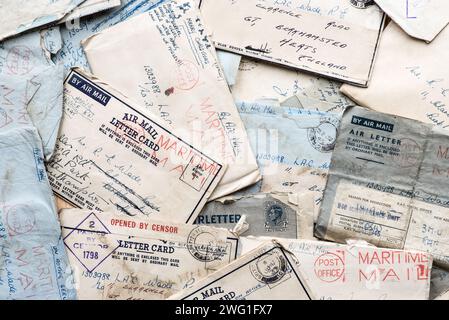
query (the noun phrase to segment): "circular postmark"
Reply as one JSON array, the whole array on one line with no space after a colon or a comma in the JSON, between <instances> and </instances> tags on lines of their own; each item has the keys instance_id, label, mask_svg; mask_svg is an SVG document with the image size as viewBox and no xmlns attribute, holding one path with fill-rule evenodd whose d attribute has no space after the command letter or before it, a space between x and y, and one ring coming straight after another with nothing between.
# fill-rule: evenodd
<instances>
[{"instance_id":1,"label":"circular postmark","mask_svg":"<svg viewBox=\"0 0 449 320\"><path fill-rule=\"evenodd\" d=\"M314 269L316 276L322 281L330 283L335 282L344 277L345 269L345 264L342 258L336 254L328 252L320 256L315 260Z\"/></svg>"},{"instance_id":2,"label":"circular postmark","mask_svg":"<svg viewBox=\"0 0 449 320\"><path fill-rule=\"evenodd\" d=\"M175 88L182 90L189 90L195 87L199 80L199 70L197 66L193 63L187 60L183 60L180 65L177 66L174 73L174 80Z\"/></svg>"},{"instance_id":3,"label":"circular postmark","mask_svg":"<svg viewBox=\"0 0 449 320\"><path fill-rule=\"evenodd\" d=\"M189 234L187 238L187 248L190 254L196 259L202 262L210 262L221 259L226 253L226 249L225 246L220 244L216 236L209 232L208 228L200 226L193 229Z\"/></svg>"},{"instance_id":4,"label":"circular postmark","mask_svg":"<svg viewBox=\"0 0 449 320\"><path fill-rule=\"evenodd\" d=\"M325 153L332 152L336 144L338 128L338 120L331 117L322 117L318 126L310 128L307 131L308 139L313 148L320 152Z\"/></svg>"},{"instance_id":5,"label":"circular postmark","mask_svg":"<svg viewBox=\"0 0 449 320\"><path fill-rule=\"evenodd\" d=\"M32 51L26 46L21 45L13 47L9 50L6 59L6 65L10 73L14 75L23 75L27 74L32 71L33 67L32 61L33 55Z\"/></svg>"},{"instance_id":6,"label":"circular postmark","mask_svg":"<svg viewBox=\"0 0 449 320\"><path fill-rule=\"evenodd\" d=\"M258 281L265 284L274 284L278 282L287 274L288 270L287 262L285 258L278 248L274 250L265 254L249 266L252 276Z\"/></svg>"},{"instance_id":7,"label":"circular postmark","mask_svg":"<svg viewBox=\"0 0 449 320\"><path fill-rule=\"evenodd\" d=\"M36 217L35 213L33 209L27 205L16 205L9 208L6 212L6 217L7 225L9 229L13 234L18 235L26 234L33 230L35 226L36 222Z\"/></svg>"},{"instance_id":8,"label":"circular postmark","mask_svg":"<svg viewBox=\"0 0 449 320\"><path fill-rule=\"evenodd\" d=\"M374 4L374 1L372 0L350 0L350 3L355 7L360 9L364 9Z\"/></svg>"},{"instance_id":9,"label":"circular postmark","mask_svg":"<svg viewBox=\"0 0 449 320\"><path fill-rule=\"evenodd\" d=\"M399 167L404 169L411 168L416 166L420 163L422 155L422 147L414 140L410 138L402 138L400 141L400 145L396 148L400 150L394 154L390 154L388 158L390 158L392 162L396 163Z\"/></svg>"}]
</instances>

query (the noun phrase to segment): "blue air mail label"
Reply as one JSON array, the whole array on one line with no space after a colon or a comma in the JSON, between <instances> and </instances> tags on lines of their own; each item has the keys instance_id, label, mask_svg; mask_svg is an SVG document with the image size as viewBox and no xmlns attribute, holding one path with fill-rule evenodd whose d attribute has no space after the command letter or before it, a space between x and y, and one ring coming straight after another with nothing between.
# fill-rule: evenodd
<instances>
[{"instance_id":1,"label":"blue air mail label","mask_svg":"<svg viewBox=\"0 0 449 320\"><path fill-rule=\"evenodd\" d=\"M192 287L170 297L169 300L310 300L314 298L296 265L297 261L294 256L288 252L281 246L274 242L268 242L256 248L225 267L198 282Z\"/></svg>"},{"instance_id":2,"label":"blue air mail label","mask_svg":"<svg viewBox=\"0 0 449 320\"><path fill-rule=\"evenodd\" d=\"M64 90L64 114L54 156L48 166L50 184L56 194L76 207L99 211L110 210L132 216L157 217L180 223L192 223L204 205L224 173L224 167L159 124L159 120L148 112L144 112L124 97L103 83L75 70L67 78Z\"/></svg>"},{"instance_id":3,"label":"blue air mail label","mask_svg":"<svg viewBox=\"0 0 449 320\"><path fill-rule=\"evenodd\" d=\"M67 249L74 272L79 299L102 299L113 288L117 295L117 287L126 290L130 288L145 295L145 299L158 299L169 296L196 283L199 279L225 266L236 258L239 240L227 230L203 226L196 226L118 215L108 212L98 213L77 209L62 210L60 216L64 243Z\"/></svg>"},{"instance_id":4,"label":"blue air mail label","mask_svg":"<svg viewBox=\"0 0 449 320\"><path fill-rule=\"evenodd\" d=\"M278 170L274 170L277 165L288 165L294 167L312 168L325 170L329 168L332 154L336 141L341 116L335 113L323 112L312 110L303 110L255 103L237 102L237 106L241 117L249 134L250 142L263 175L278 174Z\"/></svg>"},{"instance_id":5,"label":"blue air mail label","mask_svg":"<svg viewBox=\"0 0 449 320\"><path fill-rule=\"evenodd\" d=\"M332 165L315 233L319 237L340 242L352 238L361 238L379 246L421 250L432 254L436 263L448 267L448 230L447 167L446 161L448 135L446 131L418 121L385 114L358 107L354 107L347 110L344 115L332 161Z\"/></svg>"},{"instance_id":6,"label":"blue air mail label","mask_svg":"<svg viewBox=\"0 0 449 320\"><path fill-rule=\"evenodd\" d=\"M42 142L37 130L32 126L23 126L19 128L0 129L0 171L1 181L0 204L0 300L18 299L37 300L48 299L59 300L76 298L76 292L73 287L71 270L66 252L61 239L61 232L54 201L45 170Z\"/></svg>"}]
</instances>

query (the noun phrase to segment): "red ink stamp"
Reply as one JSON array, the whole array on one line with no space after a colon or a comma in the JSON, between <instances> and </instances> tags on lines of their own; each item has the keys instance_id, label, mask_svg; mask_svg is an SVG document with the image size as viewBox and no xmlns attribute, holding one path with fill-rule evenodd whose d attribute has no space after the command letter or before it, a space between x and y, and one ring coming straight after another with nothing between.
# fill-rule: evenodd
<instances>
[{"instance_id":1,"label":"red ink stamp","mask_svg":"<svg viewBox=\"0 0 449 320\"><path fill-rule=\"evenodd\" d=\"M21 235L26 234L33 230L35 226L36 222L36 217L35 213L33 209L26 205L15 205L6 210L6 217L7 225L10 231L10 235Z\"/></svg>"},{"instance_id":2,"label":"red ink stamp","mask_svg":"<svg viewBox=\"0 0 449 320\"><path fill-rule=\"evenodd\" d=\"M411 168L417 166L421 160L422 156L422 149L420 145L414 140L409 138L403 138L399 147L400 148L399 155L390 157L397 163L399 167L404 168Z\"/></svg>"},{"instance_id":3,"label":"red ink stamp","mask_svg":"<svg viewBox=\"0 0 449 320\"><path fill-rule=\"evenodd\" d=\"M315 260L314 269L316 276L321 280L325 282L331 283L340 280L344 281L345 267L345 263L343 259L339 255L332 253L328 252L320 256Z\"/></svg>"},{"instance_id":4,"label":"red ink stamp","mask_svg":"<svg viewBox=\"0 0 449 320\"><path fill-rule=\"evenodd\" d=\"M185 90L189 90L195 87L199 80L199 70L197 66L193 63L187 60L183 60L181 65L177 67L174 73L174 81L176 89Z\"/></svg>"},{"instance_id":5,"label":"red ink stamp","mask_svg":"<svg viewBox=\"0 0 449 320\"><path fill-rule=\"evenodd\" d=\"M7 55L6 60L6 65L10 73L14 75L24 75L29 73L33 68L32 62L33 54L31 50L28 47L20 45L22 46L16 46L10 49Z\"/></svg>"}]
</instances>

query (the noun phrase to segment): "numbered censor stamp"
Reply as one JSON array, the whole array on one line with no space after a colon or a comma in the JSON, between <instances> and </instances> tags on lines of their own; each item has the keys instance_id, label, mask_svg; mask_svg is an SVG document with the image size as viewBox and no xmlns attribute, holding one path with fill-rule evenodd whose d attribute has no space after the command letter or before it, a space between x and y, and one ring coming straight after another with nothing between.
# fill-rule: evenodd
<instances>
[{"instance_id":1,"label":"numbered censor stamp","mask_svg":"<svg viewBox=\"0 0 449 320\"><path fill-rule=\"evenodd\" d=\"M355 7L360 9L364 9L372 5L374 5L374 0L350 0L350 3Z\"/></svg>"},{"instance_id":2,"label":"numbered censor stamp","mask_svg":"<svg viewBox=\"0 0 449 320\"><path fill-rule=\"evenodd\" d=\"M307 130L308 139L313 148L322 153L327 153L332 152L336 144L338 128L339 124L339 120L333 117L326 116L321 118L318 126L311 128Z\"/></svg>"},{"instance_id":3,"label":"numbered censor stamp","mask_svg":"<svg viewBox=\"0 0 449 320\"><path fill-rule=\"evenodd\" d=\"M222 259L226 254L227 250L227 246L224 242L222 245L214 234L210 233L209 228L200 226L193 229L189 234L187 238L187 248L190 254L197 260L203 262L210 262Z\"/></svg>"},{"instance_id":4,"label":"numbered censor stamp","mask_svg":"<svg viewBox=\"0 0 449 320\"><path fill-rule=\"evenodd\" d=\"M23 204L18 204L6 209L6 219L8 228L11 236L28 234L30 232L35 228L36 222L36 215L35 210L31 207L27 205Z\"/></svg>"},{"instance_id":5,"label":"numbered censor stamp","mask_svg":"<svg viewBox=\"0 0 449 320\"><path fill-rule=\"evenodd\" d=\"M316 276L322 281L330 283L335 282L340 280L344 282L345 267L345 263L343 259L339 255L332 253L328 252L320 256L315 260L314 269Z\"/></svg>"},{"instance_id":6,"label":"numbered censor stamp","mask_svg":"<svg viewBox=\"0 0 449 320\"><path fill-rule=\"evenodd\" d=\"M275 249L270 252L266 253L259 258L254 262L249 265L250 271L253 277L258 281L262 283L267 284L271 289L289 278L289 270L288 263L286 259L280 249Z\"/></svg>"},{"instance_id":7,"label":"numbered censor stamp","mask_svg":"<svg viewBox=\"0 0 449 320\"><path fill-rule=\"evenodd\" d=\"M79 223L77 227L72 230L63 240L66 247L88 272L92 272L99 266L120 247L120 242L115 246L109 245L104 236L111 233L108 229L94 213L92 213Z\"/></svg>"},{"instance_id":8,"label":"numbered censor stamp","mask_svg":"<svg viewBox=\"0 0 449 320\"><path fill-rule=\"evenodd\" d=\"M179 66L174 70L173 80L175 88L182 90L190 90L198 84L199 80L199 71L198 66L191 62L187 60L183 60Z\"/></svg>"},{"instance_id":9,"label":"numbered censor stamp","mask_svg":"<svg viewBox=\"0 0 449 320\"><path fill-rule=\"evenodd\" d=\"M22 46L15 46L9 50L6 59L6 64L7 68L11 74L16 75L25 75L32 71L33 67L32 61L33 59L33 53L28 47L20 45Z\"/></svg>"}]
</instances>

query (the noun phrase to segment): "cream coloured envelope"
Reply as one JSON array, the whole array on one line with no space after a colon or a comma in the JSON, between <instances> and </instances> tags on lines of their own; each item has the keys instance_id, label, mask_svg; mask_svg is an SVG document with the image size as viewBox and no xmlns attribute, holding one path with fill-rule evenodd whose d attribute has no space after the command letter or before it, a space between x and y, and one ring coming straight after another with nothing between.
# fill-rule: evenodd
<instances>
[{"instance_id":1,"label":"cream coloured envelope","mask_svg":"<svg viewBox=\"0 0 449 320\"><path fill-rule=\"evenodd\" d=\"M381 35L384 22L384 16L375 5L370 9L358 10L359 17L365 17L365 22L359 23L355 20L345 20L323 15L319 15L279 4L274 5L257 0L203 0L201 6L201 11L217 48L305 71L311 72L361 86L366 87L368 83L375 60L377 45ZM372 16L370 10L377 10L378 18L374 24L370 20ZM346 0L339 3L349 5ZM227 24L222 23L223 19Z\"/></svg>"},{"instance_id":2,"label":"cream coloured envelope","mask_svg":"<svg viewBox=\"0 0 449 320\"><path fill-rule=\"evenodd\" d=\"M0 24L0 41L4 39L32 29L44 26L51 23L56 22L72 11L75 8L84 2L86 0L36 0L32 1L22 0L15 0L13 1L2 1L0 8L0 13L2 17Z\"/></svg>"},{"instance_id":3,"label":"cream coloured envelope","mask_svg":"<svg viewBox=\"0 0 449 320\"><path fill-rule=\"evenodd\" d=\"M287 250L296 256L298 263L298 268L302 273L304 279L317 299L324 300L425 300L429 299L430 275L432 264L432 255L418 251L388 249L369 246L365 243L356 241L346 245L319 241L284 239L276 239ZM241 237L241 254L245 254L267 239L267 238Z\"/></svg>"},{"instance_id":4,"label":"cream coloured envelope","mask_svg":"<svg viewBox=\"0 0 449 320\"><path fill-rule=\"evenodd\" d=\"M301 271L297 269L296 261L293 255L278 244L274 242L267 242L254 249L225 267L205 278L197 282L189 288L170 297L169 300L288 300L312 300L314 297L304 279Z\"/></svg>"},{"instance_id":5,"label":"cream coloured envelope","mask_svg":"<svg viewBox=\"0 0 449 320\"><path fill-rule=\"evenodd\" d=\"M392 21L385 30L379 49L379 55L369 88L363 89L347 85L342 86L341 91L362 106L378 111L414 119L439 126L445 129L449 128L449 73L445 65L449 48L449 29L447 28L430 44L409 37Z\"/></svg>"},{"instance_id":6,"label":"cream coloured envelope","mask_svg":"<svg viewBox=\"0 0 449 320\"><path fill-rule=\"evenodd\" d=\"M374 0L377 4L384 11L409 35L415 38L430 42L434 40L442 30L446 27L449 22L449 2L445 0L400 0L396 1L386 0Z\"/></svg>"},{"instance_id":7,"label":"cream coloured envelope","mask_svg":"<svg viewBox=\"0 0 449 320\"><path fill-rule=\"evenodd\" d=\"M341 84L331 80L289 69L243 57L238 71L236 82L232 88L232 92L233 96L236 101L256 101L266 99L275 99L282 102L296 95L320 101L324 103L335 104L345 106L355 104L339 91ZM307 104L306 108L311 109L317 105L314 102L313 107ZM325 108L320 110L325 111L329 110Z\"/></svg>"},{"instance_id":8,"label":"cream coloured envelope","mask_svg":"<svg viewBox=\"0 0 449 320\"><path fill-rule=\"evenodd\" d=\"M140 104L160 117L167 127L174 128L179 132L184 132L187 141L229 167L218 187L211 197L216 198L235 192L260 180L260 174L244 128L221 70L212 44L207 37L197 9L191 2L185 1L177 3L169 1L143 14L101 32L84 41L84 47L90 66L94 73ZM176 20L169 17L176 16Z\"/></svg>"},{"instance_id":9,"label":"cream coloured envelope","mask_svg":"<svg viewBox=\"0 0 449 320\"><path fill-rule=\"evenodd\" d=\"M88 16L109 9L120 6L122 0L85 0L85 1L62 19L58 23L73 21L76 25L76 21L73 20ZM70 26L70 22L66 25Z\"/></svg>"},{"instance_id":10,"label":"cream coloured envelope","mask_svg":"<svg viewBox=\"0 0 449 320\"><path fill-rule=\"evenodd\" d=\"M202 226L194 226L157 220L117 215L107 212L100 213L76 209L67 209L60 212L63 239L73 271L79 299L117 299L128 290L143 294L145 299L163 299L195 283L200 279L226 265L236 258L238 244L238 239L227 230Z\"/></svg>"},{"instance_id":11,"label":"cream coloured envelope","mask_svg":"<svg viewBox=\"0 0 449 320\"><path fill-rule=\"evenodd\" d=\"M47 166L51 186L56 194L77 207L99 211L112 211L140 217L156 217L182 223L192 223L223 175L225 167L189 144L181 137L166 127L162 120L131 102L106 84L78 70L74 70L66 80L64 90L64 114L58 137L54 156Z\"/></svg>"}]
</instances>

